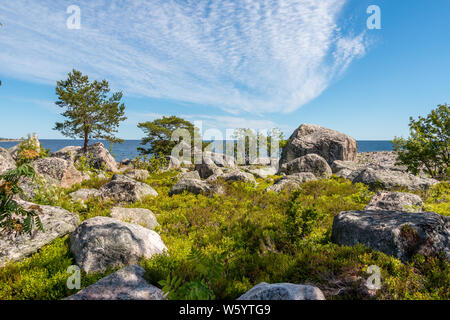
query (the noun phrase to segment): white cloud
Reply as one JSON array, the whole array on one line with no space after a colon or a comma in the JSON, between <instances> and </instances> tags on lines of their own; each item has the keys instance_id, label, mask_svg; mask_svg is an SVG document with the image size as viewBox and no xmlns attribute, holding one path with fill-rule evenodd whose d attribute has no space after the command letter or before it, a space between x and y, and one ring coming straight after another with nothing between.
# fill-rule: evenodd
<instances>
[{"instance_id":1,"label":"white cloud","mask_svg":"<svg viewBox=\"0 0 450 320\"><path fill-rule=\"evenodd\" d=\"M234 115L244 111L256 114L293 111L320 95L335 77L341 74L355 58L365 54L364 33L353 37L342 33L338 26L345 0L251 0L233 1L179 0L89 1L76 1L81 9L81 30L66 29L66 9L72 1L34 0L15 0L0 2L0 18L4 26L0 30L0 62L2 74L33 81L53 84L64 77L74 67L95 78L108 78L116 88L124 89L125 94L167 99L218 107Z\"/></svg>"}]
</instances>

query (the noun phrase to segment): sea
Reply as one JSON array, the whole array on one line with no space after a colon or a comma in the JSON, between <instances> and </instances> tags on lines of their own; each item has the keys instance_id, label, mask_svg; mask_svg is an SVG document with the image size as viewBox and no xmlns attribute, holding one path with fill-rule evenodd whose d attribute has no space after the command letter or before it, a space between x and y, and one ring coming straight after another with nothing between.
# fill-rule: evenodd
<instances>
[{"instance_id":1,"label":"sea","mask_svg":"<svg viewBox=\"0 0 450 320\"><path fill-rule=\"evenodd\" d=\"M127 158L132 159L139 155L137 148L142 147L141 140L126 140L122 143L117 143L112 145L112 154L117 162ZM358 147L358 152L390 151L393 149L391 141L379 140L363 140L357 141ZM67 146L83 146L83 140L67 140L61 139L57 140L43 139L38 140L44 148L49 149L52 153ZM0 147L9 148L14 146L20 142L14 141L9 141L7 142L0 142ZM98 140L90 140L90 144L98 142L102 142L108 150L110 147L108 141Z\"/></svg>"}]
</instances>

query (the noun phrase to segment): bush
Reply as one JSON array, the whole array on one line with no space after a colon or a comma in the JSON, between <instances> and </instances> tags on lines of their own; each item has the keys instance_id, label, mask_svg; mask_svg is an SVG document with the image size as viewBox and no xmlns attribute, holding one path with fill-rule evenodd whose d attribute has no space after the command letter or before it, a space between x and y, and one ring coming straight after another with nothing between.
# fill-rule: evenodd
<instances>
[{"instance_id":1,"label":"bush","mask_svg":"<svg viewBox=\"0 0 450 320\"><path fill-rule=\"evenodd\" d=\"M448 180L450 176L450 170L449 166L450 160L450 107L446 104L440 105L429 114L426 118L420 117L415 121L411 116L409 125L410 129L410 137L406 139L396 137L393 141L394 150L398 152L398 163L406 166L414 174L418 174L422 169L432 177L437 179Z\"/></svg>"},{"instance_id":2,"label":"bush","mask_svg":"<svg viewBox=\"0 0 450 320\"><path fill-rule=\"evenodd\" d=\"M163 168L167 167L168 163L166 157L161 153L158 155L153 155L150 157L146 155L139 156L134 159L133 159L132 163L135 169L138 169L147 170L152 173L156 173L160 172Z\"/></svg>"},{"instance_id":3,"label":"bush","mask_svg":"<svg viewBox=\"0 0 450 320\"><path fill-rule=\"evenodd\" d=\"M425 196L423 196L424 200L425 208L426 211L432 211L445 216L450 216L450 182L441 182L435 185L430 188Z\"/></svg>"},{"instance_id":4,"label":"bush","mask_svg":"<svg viewBox=\"0 0 450 320\"><path fill-rule=\"evenodd\" d=\"M41 147L38 140L36 135L27 134L27 139L25 139L19 144L17 156L17 163L19 166L26 163L29 163L39 158L48 157L50 153L50 149L45 149Z\"/></svg>"}]
</instances>

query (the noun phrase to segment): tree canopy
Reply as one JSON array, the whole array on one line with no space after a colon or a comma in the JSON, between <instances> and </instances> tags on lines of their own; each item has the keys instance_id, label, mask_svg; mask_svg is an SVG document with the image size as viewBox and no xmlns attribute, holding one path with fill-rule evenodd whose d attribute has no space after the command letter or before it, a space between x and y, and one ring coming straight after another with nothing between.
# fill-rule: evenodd
<instances>
[{"instance_id":1,"label":"tree canopy","mask_svg":"<svg viewBox=\"0 0 450 320\"><path fill-rule=\"evenodd\" d=\"M420 116L415 121L411 116L409 125L410 131L410 137L406 139L397 137L392 141L394 149L398 152L398 163L407 166L410 172L417 174L422 170L429 174L433 178L448 180L449 176L450 140L450 114L448 105L444 104L431 111L426 118Z\"/></svg>"},{"instance_id":2,"label":"tree canopy","mask_svg":"<svg viewBox=\"0 0 450 320\"><path fill-rule=\"evenodd\" d=\"M143 130L146 135L141 141L141 145L145 146L148 145L148 148L139 147L138 149L142 155L151 154L157 154L170 155L172 150L180 141L172 141L171 138L175 130L180 129L185 129L189 131L192 140L191 146L194 147L194 134L195 130L198 130L191 122L175 116L165 117L162 118L138 124L138 127Z\"/></svg>"},{"instance_id":3,"label":"tree canopy","mask_svg":"<svg viewBox=\"0 0 450 320\"><path fill-rule=\"evenodd\" d=\"M66 110L61 114L68 119L61 123L57 123L54 129L59 131L67 137L84 139L84 152L87 152L88 143L90 139L104 139L114 142L120 142L121 140L113 135L118 131L119 122L126 120L124 113L125 105L121 102L122 96L122 92L116 92L109 95L110 91L109 84L106 80L90 82L88 76L82 74L81 72L74 69L68 74L68 78L57 82L56 91L58 98L57 105Z\"/></svg>"}]
</instances>

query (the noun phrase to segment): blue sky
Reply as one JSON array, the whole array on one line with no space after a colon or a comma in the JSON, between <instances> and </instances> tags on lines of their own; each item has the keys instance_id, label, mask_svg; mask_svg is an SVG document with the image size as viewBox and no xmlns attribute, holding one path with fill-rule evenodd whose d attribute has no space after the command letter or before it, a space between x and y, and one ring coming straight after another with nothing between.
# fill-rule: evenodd
<instances>
[{"instance_id":1,"label":"blue sky","mask_svg":"<svg viewBox=\"0 0 450 320\"><path fill-rule=\"evenodd\" d=\"M0 78L3 83L0 89L0 137L21 137L34 131L42 138L64 138L53 129L55 121L62 121L54 92L56 81L64 79L73 67L89 75L91 79L108 79L114 90L123 90L128 120L120 126L119 136L128 139L141 139L142 131L136 127L137 123L152 120L163 115L179 115L191 121L202 120L204 128L229 129L243 127L258 129L280 128L287 136L302 123L314 123L344 132L360 140L385 140L408 134L409 116L425 115L439 103L449 103L450 45L450 0L385 1L377 0L287 0L283 1L255 0L225 1L184 0L110 1L0 0ZM381 10L381 30L369 30L366 26L368 5L378 5ZM65 9L75 4L81 9L81 29L67 29L66 22L69 16Z\"/></svg>"}]
</instances>

